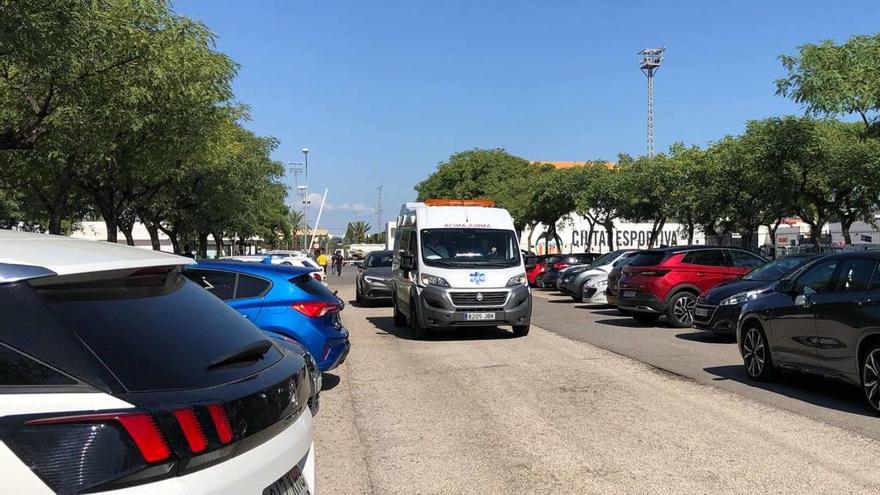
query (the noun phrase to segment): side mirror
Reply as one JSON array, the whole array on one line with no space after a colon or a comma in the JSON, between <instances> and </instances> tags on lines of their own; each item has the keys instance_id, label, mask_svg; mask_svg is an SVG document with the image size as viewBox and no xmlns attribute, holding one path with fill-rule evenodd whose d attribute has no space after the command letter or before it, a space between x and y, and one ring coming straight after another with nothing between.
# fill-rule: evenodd
<instances>
[{"instance_id":1,"label":"side mirror","mask_svg":"<svg viewBox=\"0 0 880 495\"><path fill-rule=\"evenodd\" d=\"M401 254L400 261L400 266L402 270L408 271L413 270L414 266L414 256L411 254Z\"/></svg>"}]
</instances>

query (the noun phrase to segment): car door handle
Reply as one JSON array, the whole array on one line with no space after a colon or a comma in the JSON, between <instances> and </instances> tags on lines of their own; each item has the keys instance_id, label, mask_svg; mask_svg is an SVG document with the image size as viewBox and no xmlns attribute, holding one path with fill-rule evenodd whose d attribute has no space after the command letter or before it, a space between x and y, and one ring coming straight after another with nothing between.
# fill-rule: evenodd
<instances>
[{"instance_id":1,"label":"car door handle","mask_svg":"<svg viewBox=\"0 0 880 495\"><path fill-rule=\"evenodd\" d=\"M856 301L856 304L859 306L867 305L868 304L872 303L872 302L871 298L867 298L860 300Z\"/></svg>"},{"instance_id":2,"label":"car door handle","mask_svg":"<svg viewBox=\"0 0 880 495\"><path fill-rule=\"evenodd\" d=\"M249 319L249 316L245 314L242 314L240 315L246 319Z\"/></svg>"},{"instance_id":3,"label":"car door handle","mask_svg":"<svg viewBox=\"0 0 880 495\"><path fill-rule=\"evenodd\" d=\"M705 277L706 275L706 273L704 272L698 272L695 274L699 277Z\"/></svg>"}]
</instances>

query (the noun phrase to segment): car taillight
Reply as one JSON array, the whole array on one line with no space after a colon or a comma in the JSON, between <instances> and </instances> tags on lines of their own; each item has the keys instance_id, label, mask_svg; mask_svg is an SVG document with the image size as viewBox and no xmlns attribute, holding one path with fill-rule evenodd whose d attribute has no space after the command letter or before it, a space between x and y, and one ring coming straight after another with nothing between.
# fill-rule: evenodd
<instances>
[{"instance_id":1,"label":"car taillight","mask_svg":"<svg viewBox=\"0 0 880 495\"><path fill-rule=\"evenodd\" d=\"M292 308L307 316L307 317L314 318L323 316L329 313L342 310L341 305L334 303L322 301L305 301L292 304Z\"/></svg>"},{"instance_id":2,"label":"car taillight","mask_svg":"<svg viewBox=\"0 0 880 495\"><path fill-rule=\"evenodd\" d=\"M558 270L560 270L569 266L571 266L567 263L563 262L558 262L554 264L554 268Z\"/></svg>"},{"instance_id":3,"label":"car taillight","mask_svg":"<svg viewBox=\"0 0 880 495\"><path fill-rule=\"evenodd\" d=\"M310 274L314 279L318 281L322 281L323 278L321 273L319 272L311 272L311 274Z\"/></svg>"},{"instance_id":4,"label":"car taillight","mask_svg":"<svg viewBox=\"0 0 880 495\"><path fill-rule=\"evenodd\" d=\"M186 472L188 466L197 466L196 461L208 455L212 461L221 459L231 452L220 450L234 439L234 434L222 403L205 406L195 406L155 412L133 411L75 414L35 417L31 416L5 417L0 425L0 439L54 491L61 493L79 493L85 491L100 491L152 481ZM208 436L209 431L217 436Z\"/></svg>"},{"instance_id":5,"label":"car taillight","mask_svg":"<svg viewBox=\"0 0 880 495\"><path fill-rule=\"evenodd\" d=\"M214 404L207 407L219 437L221 443L226 444L230 443L233 437L233 435L229 420L224 407L222 404Z\"/></svg>"},{"instance_id":6,"label":"car taillight","mask_svg":"<svg viewBox=\"0 0 880 495\"><path fill-rule=\"evenodd\" d=\"M190 449L194 453L202 452L207 446L207 439L192 407L174 411L174 415L182 431Z\"/></svg>"}]
</instances>

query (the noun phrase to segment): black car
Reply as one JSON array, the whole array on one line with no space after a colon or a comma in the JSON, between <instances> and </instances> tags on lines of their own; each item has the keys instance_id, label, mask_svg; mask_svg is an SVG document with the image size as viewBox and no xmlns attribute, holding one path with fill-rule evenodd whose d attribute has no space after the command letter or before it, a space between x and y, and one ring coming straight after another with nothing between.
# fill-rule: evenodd
<instances>
[{"instance_id":1,"label":"black car","mask_svg":"<svg viewBox=\"0 0 880 495\"><path fill-rule=\"evenodd\" d=\"M791 256L768 262L756 268L738 280L723 283L703 293L696 301L693 318L693 327L698 329L726 335L733 335L743 304L751 298L772 287L773 283L815 258L815 254Z\"/></svg>"},{"instance_id":2,"label":"black car","mask_svg":"<svg viewBox=\"0 0 880 495\"><path fill-rule=\"evenodd\" d=\"M862 387L866 399L875 412L880 412L880 269L880 252L867 251L837 254L818 258L780 280L767 292L747 302L743 307L736 334L747 374L755 380L771 379L779 369L792 369L837 379Z\"/></svg>"},{"instance_id":3,"label":"black car","mask_svg":"<svg viewBox=\"0 0 880 495\"><path fill-rule=\"evenodd\" d=\"M547 262L547 267L544 273L540 277L538 286L543 288L552 287L556 287L556 281L560 271L568 267L578 265L587 265L601 256L599 253L577 253L573 254L564 254L551 257Z\"/></svg>"},{"instance_id":4,"label":"black car","mask_svg":"<svg viewBox=\"0 0 880 495\"><path fill-rule=\"evenodd\" d=\"M394 252L390 250L372 251L366 257L362 265L358 269L355 283L356 287L356 301L360 303L391 302L392 294L391 290L392 262Z\"/></svg>"}]
</instances>

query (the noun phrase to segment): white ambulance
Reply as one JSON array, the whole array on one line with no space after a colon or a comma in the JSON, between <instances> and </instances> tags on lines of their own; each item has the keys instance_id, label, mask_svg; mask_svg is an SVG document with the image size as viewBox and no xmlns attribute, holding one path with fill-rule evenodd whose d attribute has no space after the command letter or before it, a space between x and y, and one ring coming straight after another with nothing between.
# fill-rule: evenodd
<instances>
[{"instance_id":1,"label":"white ambulance","mask_svg":"<svg viewBox=\"0 0 880 495\"><path fill-rule=\"evenodd\" d=\"M511 216L505 209L495 207L491 201L436 199L403 204L397 222L395 236L395 253L392 266L392 279L394 322L396 326L411 326L413 338L423 339L430 329L469 326L511 325L516 336L527 336L530 326L531 298L517 236Z\"/></svg>"}]
</instances>

